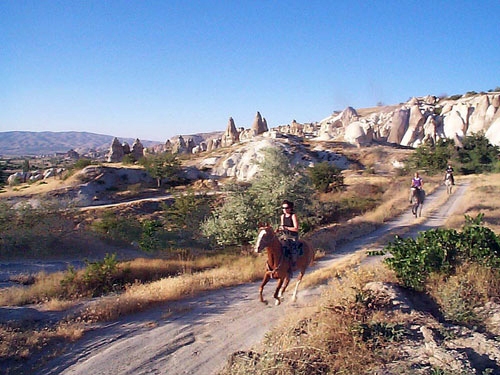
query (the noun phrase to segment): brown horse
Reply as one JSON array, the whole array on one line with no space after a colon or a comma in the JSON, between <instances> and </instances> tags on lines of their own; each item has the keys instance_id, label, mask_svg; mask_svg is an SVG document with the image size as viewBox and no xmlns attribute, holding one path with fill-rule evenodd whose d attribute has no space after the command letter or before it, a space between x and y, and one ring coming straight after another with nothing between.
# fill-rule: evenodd
<instances>
[{"instance_id":1,"label":"brown horse","mask_svg":"<svg viewBox=\"0 0 500 375\"><path fill-rule=\"evenodd\" d=\"M312 262L314 258L314 250L310 244L303 240L299 240L299 243L302 244L302 254L298 254L296 264L292 269L290 260L285 254L283 246L272 227L267 224L260 226L257 239L255 246L255 252L259 253L267 248L267 269L261 285L259 289L260 297L260 302L267 303L263 298L263 291L264 287L271 278L278 279L278 284L274 294L276 305L280 304L284 293L290 281L292 271L299 270L298 280L291 300L296 301L298 287L307 268Z\"/></svg>"}]
</instances>

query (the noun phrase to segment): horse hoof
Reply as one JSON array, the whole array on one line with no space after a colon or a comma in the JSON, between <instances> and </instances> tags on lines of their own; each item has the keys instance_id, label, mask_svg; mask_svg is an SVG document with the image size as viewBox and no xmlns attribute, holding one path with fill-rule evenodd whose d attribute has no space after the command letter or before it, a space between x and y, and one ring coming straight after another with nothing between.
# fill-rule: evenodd
<instances>
[{"instance_id":1,"label":"horse hoof","mask_svg":"<svg viewBox=\"0 0 500 375\"><path fill-rule=\"evenodd\" d=\"M281 301L278 299L276 299L275 304L275 306L277 306L281 304Z\"/></svg>"}]
</instances>

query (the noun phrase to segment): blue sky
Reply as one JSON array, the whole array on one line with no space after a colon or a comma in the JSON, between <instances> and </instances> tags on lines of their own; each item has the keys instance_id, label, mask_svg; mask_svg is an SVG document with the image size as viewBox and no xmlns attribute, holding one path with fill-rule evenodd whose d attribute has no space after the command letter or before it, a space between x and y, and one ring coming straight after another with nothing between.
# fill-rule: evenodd
<instances>
[{"instance_id":1,"label":"blue sky","mask_svg":"<svg viewBox=\"0 0 500 375\"><path fill-rule=\"evenodd\" d=\"M225 130L229 117L233 117L237 127L249 128L258 110L271 127L289 123L318 121L348 106L360 108L404 102L413 96L462 94L468 91L487 91L500 86L500 0L480 1L338 1L204 0L127 1L85 0L1 0L0 5L0 131L84 131L115 136L163 142L175 135Z\"/></svg>"}]
</instances>

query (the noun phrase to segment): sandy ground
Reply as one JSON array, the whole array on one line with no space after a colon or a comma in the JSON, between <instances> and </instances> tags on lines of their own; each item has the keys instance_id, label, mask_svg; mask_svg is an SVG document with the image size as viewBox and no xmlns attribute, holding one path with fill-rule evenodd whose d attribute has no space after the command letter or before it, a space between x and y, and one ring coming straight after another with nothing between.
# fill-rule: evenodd
<instances>
[{"instance_id":1,"label":"sandy ground","mask_svg":"<svg viewBox=\"0 0 500 375\"><path fill-rule=\"evenodd\" d=\"M129 375L152 374L214 374L221 370L230 355L238 350L250 350L252 346L262 341L268 332L285 318L308 306L314 306L321 293L322 286L305 290L300 288L297 302L287 300L278 307L271 303L267 305L258 302L258 282L206 293L202 296L169 304L107 324L103 324L85 335L83 339L73 344L66 353L50 361L39 373L44 374L67 374L78 375L98 374ZM368 235L339 247L334 254L317 262L313 268L328 266L350 254L368 248L372 250L377 239L390 233L406 232L405 236L415 235L420 231L442 226L448 216L455 210L467 187L462 184L448 199L443 186L427 197L422 219L416 219L409 211L391 222ZM264 292L266 297L271 300L276 281L269 283ZM290 297L291 287L285 296Z\"/></svg>"}]
</instances>

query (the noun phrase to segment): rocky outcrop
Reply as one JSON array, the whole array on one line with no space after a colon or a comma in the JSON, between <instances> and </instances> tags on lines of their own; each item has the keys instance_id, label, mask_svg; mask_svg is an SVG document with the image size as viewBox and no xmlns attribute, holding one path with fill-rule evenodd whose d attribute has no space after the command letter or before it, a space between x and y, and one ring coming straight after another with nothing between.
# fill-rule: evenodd
<instances>
[{"instance_id":1,"label":"rocky outcrop","mask_svg":"<svg viewBox=\"0 0 500 375\"><path fill-rule=\"evenodd\" d=\"M314 150L310 150L303 145L300 139L293 137L285 137L278 140L271 137L260 136L255 138L250 142L244 142L237 145L232 151L220 156L210 156L199 161L197 168L206 172L208 177L214 179L232 177L239 181L250 181L258 172L260 168L256 161L262 161L264 157L263 154L263 149L267 148L278 147L291 156L291 165L300 165L308 167L320 162L328 162L342 169L346 169L349 165L348 159L344 156L325 149L315 148Z\"/></svg>"},{"instance_id":2,"label":"rocky outcrop","mask_svg":"<svg viewBox=\"0 0 500 375\"><path fill-rule=\"evenodd\" d=\"M390 121L391 121L390 131L386 142L397 144L401 144L402 141L408 127L409 123L409 118L410 112L407 108L402 108L394 112Z\"/></svg>"},{"instance_id":3,"label":"rocky outcrop","mask_svg":"<svg viewBox=\"0 0 500 375\"><path fill-rule=\"evenodd\" d=\"M407 129L400 143L405 146L417 146L424 137L423 127L425 119L419 108L418 104L414 104L410 109L410 115Z\"/></svg>"},{"instance_id":4,"label":"rocky outcrop","mask_svg":"<svg viewBox=\"0 0 500 375\"><path fill-rule=\"evenodd\" d=\"M140 141L139 139L136 139L133 144L131 149L130 152L133 156L135 160L137 160L141 159L144 155L144 147Z\"/></svg>"},{"instance_id":5,"label":"rocky outcrop","mask_svg":"<svg viewBox=\"0 0 500 375\"><path fill-rule=\"evenodd\" d=\"M260 113L261 112L257 112L254 120L250 129L254 137L255 136L256 136L268 131L267 120L263 119Z\"/></svg>"},{"instance_id":6,"label":"rocky outcrop","mask_svg":"<svg viewBox=\"0 0 500 375\"><path fill-rule=\"evenodd\" d=\"M226 130L224 134L221 139L221 146L223 147L227 147L232 145L238 142L239 140L239 133L235 125L235 123L232 117L230 117L228 123Z\"/></svg>"},{"instance_id":7,"label":"rocky outcrop","mask_svg":"<svg viewBox=\"0 0 500 375\"><path fill-rule=\"evenodd\" d=\"M412 147L416 147L426 141L435 142L439 139L447 138L453 139L459 146L464 136L480 132L487 132L495 120L500 107L500 93L483 93L463 97L459 99L441 99L430 95L419 98L415 97L399 106L381 107L379 111L375 109L369 111L363 110L364 115L359 115L353 108L347 108L340 113L335 113L320 122L320 128L316 140L345 140L354 144L359 145L360 128L355 126L348 128L351 123L362 122L365 130L369 129L373 130L373 141L385 142ZM493 131L490 131L488 137L490 141L494 138Z\"/></svg>"},{"instance_id":8,"label":"rocky outcrop","mask_svg":"<svg viewBox=\"0 0 500 375\"><path fill-rule=\"evenodd\" d=\"M124 154L124 150L122 145L119 140L115 137L112 142L107 158L108 163L109 162L121 162L123 159Z\"/></svg>"}]
</instances>

